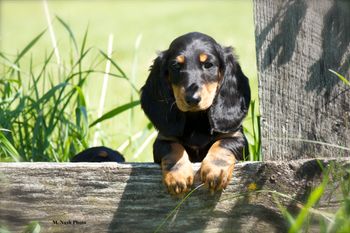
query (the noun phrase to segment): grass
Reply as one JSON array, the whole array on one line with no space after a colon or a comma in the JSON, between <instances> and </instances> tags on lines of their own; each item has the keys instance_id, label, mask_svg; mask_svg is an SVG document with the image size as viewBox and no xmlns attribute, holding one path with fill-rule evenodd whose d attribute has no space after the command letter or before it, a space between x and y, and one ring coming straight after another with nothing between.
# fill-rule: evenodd
<instances>
[{"instance_id":1,"label":"grass","mask_svg":"<svg viewBox=\"0 0 350 233\"><path fill-rule=\"evenodd\" d=\"M175 1L158 1L138 2L117 1L59 2L49 2L53 31L56 37L57 51L52 49L52 37L48 31L43 29L48 27L41 1L1 1L1 39L0 43L1 109L5 110L1 116L0 127L9 131L1 131L1 161L67 161L74 153L92 145L93 134L98 130L102 138L99 143L115 149L120 149L128 161L152 161L152 143L154 139L154 130L140 108L138 100L139 90L148 75L148 69L156 55L156 50L164 50L176 36L191 31L201 31L211 35L224 45L231 45L235 47L244 71L250 79L253 99L255 103L244 124L246 133L251 133L250 148L254 152L259 152L256 116L258 118L256 69L252 1L206 1L202 2L192 1L184 2L182 8L177 8ZM101 94L102 79L106 62L111 61L111 70L106 95L106 101L103 117L97 120L97 111ZM107 36L114 33L114 49L110 59L105 50L107 43ZM95 127L97 122L101 123L101 130ZM257 154L250 159L260 159ZM201 12L212 12L205 15ZM58 50L59 60L56 55Z\"/></svg>"},{"instance_id":2,"label":"grass","mask_svg":"<svg viewBox=\"0 0 350 233\"><path fill-rule=\"evenodd\" d=\"M8 161L10 157L15 161L54 161L58 162L67 161L75 154L89 147L90 128L97 123L101 122L139 105L139 100L118 107L105 114L90 125L83 87L87 79L93 74L103 72L98 70L96 64L92 64L87 68L83 68L86 58L91 55L97 60L110 60L117 72L108 74L125 81L135 89L121 68L101 51L99 51L99 56L92 55L93 47L86 47L88 33L87 29L80 48L75 44L74 48L78 56L70 57L69 64L59 65L52 62L54 51L45 56L40 69L34 69L32 57L29 61L28 70L21 68L24 55L30 51L45 33L44 31L31 40L15 57L9 57L1 53L0 55L3 61L3 69L0 94L2 98L0 104L2 110L0 114L0 124L3 129L0 136L3 153L0 156L1 160ZM74 35L68 25L61 18L59 21L69 33L72 41L76 41Z\"/></svg>"},{"instance_id":3,"label":"grass","mask_svg":"<svg viewBox=\"0 0 350 233\"><path fill-rule=\"evenodd\" d=\"M87 146L87 124L86 104L84 96L81 90L89 73L83 74L81 67L84 58L88 53L90 49L85 49L85 45L87 33L83 40L78 60L72 61L69 67L65 67L66 70L62 73L57 70L52 63L53 51L45 56L40 68L36 73L33 67L33 61L30 57L28 70L21 68L22 59L26 53L30 51L44 34L44 30L26 45L15 57L11 58L3 54L0 55L8 64L3 69L1 87L1 101L0 126L8 130L2 133L18 152L16 156L22 161L67 161L72 153L75 153ZM1 154L1 158L6 160L6 154L10 151L8 146L3 149L7 153ZM72 113L74 113L75 118L72 118ZM62 81L56 83L56 79Z\"/></svg>"}]
</instances>

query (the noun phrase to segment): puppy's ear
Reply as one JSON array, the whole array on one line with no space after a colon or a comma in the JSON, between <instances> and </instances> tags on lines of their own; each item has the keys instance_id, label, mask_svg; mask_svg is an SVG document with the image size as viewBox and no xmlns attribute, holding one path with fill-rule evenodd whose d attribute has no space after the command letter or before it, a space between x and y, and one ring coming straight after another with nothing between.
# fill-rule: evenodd
<instances>
[{"instance_id":1,"label":"puppy's ear","mask_svg":"<svg viewBox=\"0 0 350 233\"><path fill-rule=\"evenodd\" d=\"M147 80L145 84L141 90L141 105L145 113L155 127L159 130L162 135L167 136L178 136L182 135L185 123L185 117L183 113L179 111L175 103L175 100L168 77L167 64L167 51L165 51L160 53L158 57L154 60L154 64L151 66L150 73Z\"/></svg>"},{"instance_id":2,"label":"puppy's ear","mask_svg":"<svg viewBox=\"0 0 350 233\"><path fill-rule=\"evenodd\" d=\"M249 107L250 99L250 95L249 80L243 73L232 51L232 47L224 47L218 46L217 50L221 58L220 75L222 75L222 80L219 86L218 92L212 105L209 110L209 116L212 128L212 131L226 133L236 131L241 125L243 119L246 115Z\"/></svg>"}]
</instances>

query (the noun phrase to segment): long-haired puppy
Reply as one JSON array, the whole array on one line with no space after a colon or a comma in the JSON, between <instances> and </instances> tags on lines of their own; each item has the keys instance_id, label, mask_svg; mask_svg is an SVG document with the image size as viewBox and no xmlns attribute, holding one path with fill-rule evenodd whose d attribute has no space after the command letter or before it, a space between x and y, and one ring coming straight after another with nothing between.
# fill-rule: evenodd
<instances>
[{"instance_id":1,"label":"long-haired puppy","mask_svg":"<svg viewBox=\"0 0 350 233\"><path fill-rule=\"evenodd\" d=\"M145 113L159 132L158 136L153 146L154 161L161 164L164 184L172 195L182 194L190 190L194 179L194 173L191 162L202 162L200 170L200 177L203 183L212 191L224 189L228 184L231 178L235 162L243 158L243 152L246 145L246 141L242 131L242 122L247 113L250 101L250 92L249 83L234 55L231 47L224 47L219 44L210 36L195 31L178 37L170 44L169 49L160 53L152 65L149 76L141 92L141 104Z\"/></svg>"}]
</instances>

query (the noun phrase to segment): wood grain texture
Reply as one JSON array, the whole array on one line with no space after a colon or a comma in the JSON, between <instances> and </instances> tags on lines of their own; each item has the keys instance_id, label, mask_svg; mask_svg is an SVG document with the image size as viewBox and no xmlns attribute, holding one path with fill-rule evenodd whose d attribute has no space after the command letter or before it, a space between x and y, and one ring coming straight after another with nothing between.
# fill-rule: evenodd
<instances>
[{"instance_id":1,"label":"wood grain texture","mask_svg":"<svg viewBox=\"0 0 350 233\"><path fill-rule=\"evenodd\" d=\"M161 182L161 172L159 166L155 164L82 163L0 163L0 225L5 226L13 232L21 232L26 224L34 220L39 221L43 232L153 232L176 206L180 200L169 196ZM288 195L296 200L304 201L311 189L320 182L321 170L316 160L303 160L286 162L244 162L236 165L232 181L224 192L212 195L203 187L196 190L164 225L160 232L285 232L288 227L277 207L271 191L277 191ZM318 208L330 211L339 203L339 199L320 201ZM296 211L295 201L276 196L291 212ZM339 166L349 166L350 159L345 159L334 162ZM324 167L328 166L331 160L320 160ZM257 190L267 190L261 193L252 191L255 186ZM333 181L331 191L336 186L337 182ZM194 168L198 170L200 164L194 164ZM64 220L67 224L59 222ZM84 224L73 223L77 221Z\"/></svg>"},{"instance_id":2,"label":"wood grain texture","mask_svg":"<svg viewBox=\"0 0 350 233\"><path fill-rule=\"evenodd\" d=\"M344 157L349 156L349 151L292 140L290 138L297 138L325 142L350 148L350 88L327 69L332 69L350 79L350 1L330 0L254 0L254 8L257 60L259 75L259 93L261 110L262 144L264 160L284 160L304 158L312 158L316 156L333 157Z\"/></svg>"}]
</instances>

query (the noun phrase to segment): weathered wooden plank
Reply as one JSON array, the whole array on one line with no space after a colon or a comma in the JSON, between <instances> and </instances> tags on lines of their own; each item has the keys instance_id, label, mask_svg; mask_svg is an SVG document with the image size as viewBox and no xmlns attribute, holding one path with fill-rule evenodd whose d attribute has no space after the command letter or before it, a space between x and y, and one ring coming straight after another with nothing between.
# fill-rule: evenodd
<instances>
[{"instance_id":1,"label":"weathered wooden plank","mask_svg":"<svg viewBox=\"0 0 350 233\"><path fill-rule=\"evenodd\" d=\"M334 157L349 156L349 151L292 140L289 138L299 138L324 142L343 146L350 147L350 88L327 69L333 69L349 79L350 73L350 1L331 0L254 0L254 8L257 60L259 75L259 93L261 110L262 142L263 155L265 160L311 158L315 156Z\"/></svg>"},{"instance_id":2,"label":"weathered wooden plank","mask_svg":"<svg viewBox=\"0 0 350 233\"><path fill-rule=\"evenodd\" d=\"M159 166L154 164L81 163L0 163L0 224L8 227L10 231L18 232L22 231L25 225L34 220L39 221L44 232L153 232L162 222L170 211L175 208L180 199L170 197L161 183L161 174ZM248 162L240 163L236 166L232 181L227 189L223 192L212 195L203 187L196 190L164 225L160 232L285 232L288 226L277 208L271 190L286 194L300 201L304 201L311 188L319 183L321 171L316 160L303 160L286 162ZM291 210L295 208L295 201L277 196L278 199ZM336 164L343 166L350 164L350 159L337 160ZM325 202L321 202L325 209L334 208ZM320 160L326 168L331 160ZM253 191L255 186L257 190L267 190L261 193ZM194 164L195 170L198 170L200 164ZM337 204L340 200L336 199L333 203Z\"/></svg>"}]
</instances>

